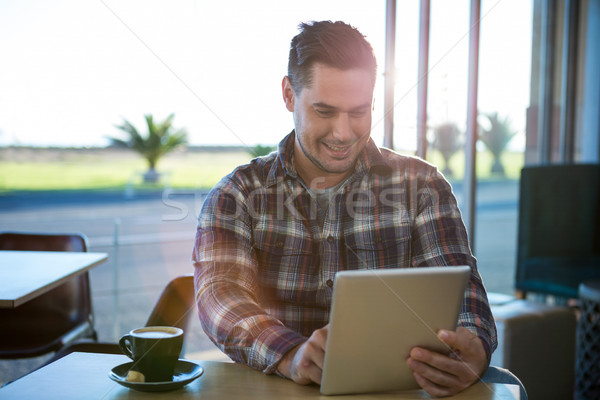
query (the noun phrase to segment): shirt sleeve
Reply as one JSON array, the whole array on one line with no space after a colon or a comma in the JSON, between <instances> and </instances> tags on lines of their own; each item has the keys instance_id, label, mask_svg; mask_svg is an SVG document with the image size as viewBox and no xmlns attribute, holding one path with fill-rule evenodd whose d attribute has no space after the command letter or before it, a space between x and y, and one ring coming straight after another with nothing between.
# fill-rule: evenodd
<instances>
[{"instance_id":1,"label":"shirt sleeve","mask_svg":"<svg viewBox=\"0 0 600 400\"><path fill-rule=\"evenodd\" d=\"M467 265L471 267L471 275L466 289L461 311L459 317L458 326L463 326L479 337L482 341L489 361L492 353L497 346L497 336L495 324L488 301L485 289L477 268L477 261L470 251L467 231L462 220L461 214L450 186L446 179L433 167L429 172L413 183L412 193L416 195L417 209L415 213L415 226L413 234L412 254L413 266L436 266Z\"/></svg>"},{"instance_id":2,"label":"shirt sleeve","mask_svg":"<svg viewBox=\"0 0 600 400\"><path fill-rule=\"evenodd\" d=\"M196 298L200 320L204 331L217 347L235 361L249 366L267 373L274 373L278 363L285 353L307 339L303 336L284 326L282 322L271 316L260 306L257 296L257 260L252 244L252 237L249 214L247 207L247 196L230 181L225 180L211 191L204 203L199 218L193 255Z\"/></svg>"}]
</instances>

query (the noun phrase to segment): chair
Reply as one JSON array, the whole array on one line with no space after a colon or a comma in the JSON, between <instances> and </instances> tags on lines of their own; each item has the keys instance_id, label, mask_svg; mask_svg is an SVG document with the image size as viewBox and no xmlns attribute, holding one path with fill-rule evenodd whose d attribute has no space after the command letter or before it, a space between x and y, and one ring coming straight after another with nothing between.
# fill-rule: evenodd
<instances>
[{"instance_id":1,"label":"chair","mask_svg":"<svg viewBox=\"0 0 600 400\"><path fill-rule=\"evenodd\" d=\"M577 298L580 283L593 278L600 278L600 165L596 164L530 166L523 168L521 175L518 230L518 244L515 283L517 300L508 301L502 304L491 305L498 331L499 346L492 357L492 364L507 368L520 377L531 398L556 399L573 398L575 377L576 311L571 307L551 305L525 299L532 293L538 301L553 296L557 304L567 304L569 299ZM554 382L550 387L546 382Z\"/></svg>"},{"instance_id":2,"label":"chair","mask_svg":"<svg viewBox=\"0 0 600 400\"><path fill-rule=\"evenodd\" d=\"M524 299L528 292L565 298L577 298L579 284L587 280L600 279L600 164L572 164L524 167L522 171L520 192L518 239L518 247L515 284L518 296Z\"/></svg>"},{"instance_id":3,"label":"chair","mask_svg":"<svg viewBox=\"0 0 600 400\"><path fill-rule=\"evenodd\" d=\"M185 338L186 331L195 303L193 276L189 274L179 276L171 280L163 290L150 314L145 326L174 326L183 329ZM85 352L115 354L122 354L118 343L104 342L78 341L64 348L53 357L49 362L52 362L73 352Z\"/></svg>"},{"instance_id":4,"label":"chair","mask_svg":"<svg viewBox=\"0 0 600 400\"><path fill-rule=\"evenodd\" d=\"M195 304L195 295L194 290L193 275L190 274L177 277L170 281L161 294L150 315L145 326L174 326L186 330L189 322L189 318Z\"/></svg>"},{"instance_id":5,"label":"chair","mask_svg":"<svg viewBox=\"0 0 600 400\"><path fill-rule=\"evenodd\" d=\"M94 328L89 275L85 272L44 294L13 309L0 309L0 318L2 329L0 329L0 359L15 359L35 357L57 351L77 339L86 338L96 340L97 336ZM0 234L0 250L45 251L63 251L86 252L87 248L85 236L78 234L38 234L5 232ZM40 266L40 268L50 268L53 266ZM12 268L18 268L18 266L8 266Z\"/></svg>"}]
</instances>

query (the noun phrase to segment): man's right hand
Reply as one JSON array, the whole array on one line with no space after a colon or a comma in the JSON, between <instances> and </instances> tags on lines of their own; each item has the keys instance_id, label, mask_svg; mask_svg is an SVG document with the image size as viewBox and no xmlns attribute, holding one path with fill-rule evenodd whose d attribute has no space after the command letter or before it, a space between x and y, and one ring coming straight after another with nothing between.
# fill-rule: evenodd
<instances>
[{"instance_id":1,"label":"man's right hand","mask_svg":"<svg viewBox=\"0 0 600 400\"><path fill-rule=\"evenodd\" d=\"M328 329L328 324L324 327L314 331L307 341L290 351L282 358L278 366L278 371L285 376L297 383L305 385L312 383L320 384L321 380Z\"/></svg>"}]
</instances>

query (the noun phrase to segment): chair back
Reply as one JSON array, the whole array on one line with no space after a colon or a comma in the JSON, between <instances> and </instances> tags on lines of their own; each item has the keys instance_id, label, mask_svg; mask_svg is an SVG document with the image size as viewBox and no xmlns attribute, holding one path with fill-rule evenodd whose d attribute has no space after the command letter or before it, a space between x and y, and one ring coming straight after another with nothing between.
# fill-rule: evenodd
<instances>
[{"instance_id":1,"label":"chair back","mask_svg":"<svg viewBox=\"0 0 600 400\"><path fill-rule=\"evenodd\" d=\"M186 331L190 317L194 308L195 302L194 287L192 275L182 275L171 280L164 289L153 309L146 323L146 326L173 326L178 327Z\"/></svg>"},{"instance_id":2,"label":"chair back","mask_svg":"<svg viewBox=\"0 0 600 400\"><path fill-rule=\"evenodd\" d=\"M34 357L56 351L73 341L82 338L98 339L93 323L93 315L89 277L86 271L44 294L13 309L0 309L0 319L2 327L0 331L0 359L10 359ZM0 250L41 251L64 251L83 252L87 251L86 238L80 234L49 234L5 232L0 234ZM39 268L53 268L50 264ZM5 266L11 268L19 266Z\"/></svg>"},{"instance_id":3,"label":"chair back","mask_svg":"<svg viewBox=\"0 0 600 400\"><path fill-rule=\"evenodd\" d=\"M600 278L600 164L571 164L527 167L523 168L521 177L518 231L518 245L515 286L518 291L531 292L568 298L576 298L579 284L587 280Z\"/></svg>"},{"instance_id":4,"label":"chair back","mask_svg":"<svg viewBox=\"0 0 600 400\"><path fill-rule=\"evenodd\" d=\"M146 323L146 326L173 326L178 327L184 330L184 341L190 317L195 306L194 297L195 299L193 280L193 275L182 275L171 280L163 290L156 303ZM73 352L84 352L114 354L123 354L118 343L108 342L98 342L86 340L80 340L64 348L55 355L49 362L51 362L63 357Z\"/></svg>"}]
</instances>

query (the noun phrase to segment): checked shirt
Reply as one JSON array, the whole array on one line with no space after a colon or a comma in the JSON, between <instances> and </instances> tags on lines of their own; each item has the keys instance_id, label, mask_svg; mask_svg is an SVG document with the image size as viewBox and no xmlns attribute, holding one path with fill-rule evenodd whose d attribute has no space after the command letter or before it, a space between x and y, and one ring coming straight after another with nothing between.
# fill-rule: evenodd
<instances>
[{"instance_id":1,"label":"checked shirt","mask_svg":"<svg viewBox=\"0 0 600 400\"><path fill-rule=\"evenodd\" d=\"M482 282L468 244L467 234L451 187L435 167L415 157L403 156L383 148L378 148L371 139L356 162L353 173L331 195L328 209L323 210L293 167L294 131L280 142L278 151L237 168L213 188L204 202L199 218L193 256L197 305L203 329L212 341L232 359L268 373L275 372L277 364L285 353L304 341L312 332L328 323L334 275L341 270L469 265L472 270L457 325L466 327L481 338L489 359L497 344L495 326Z\"/></svg>"}]
</instances>

